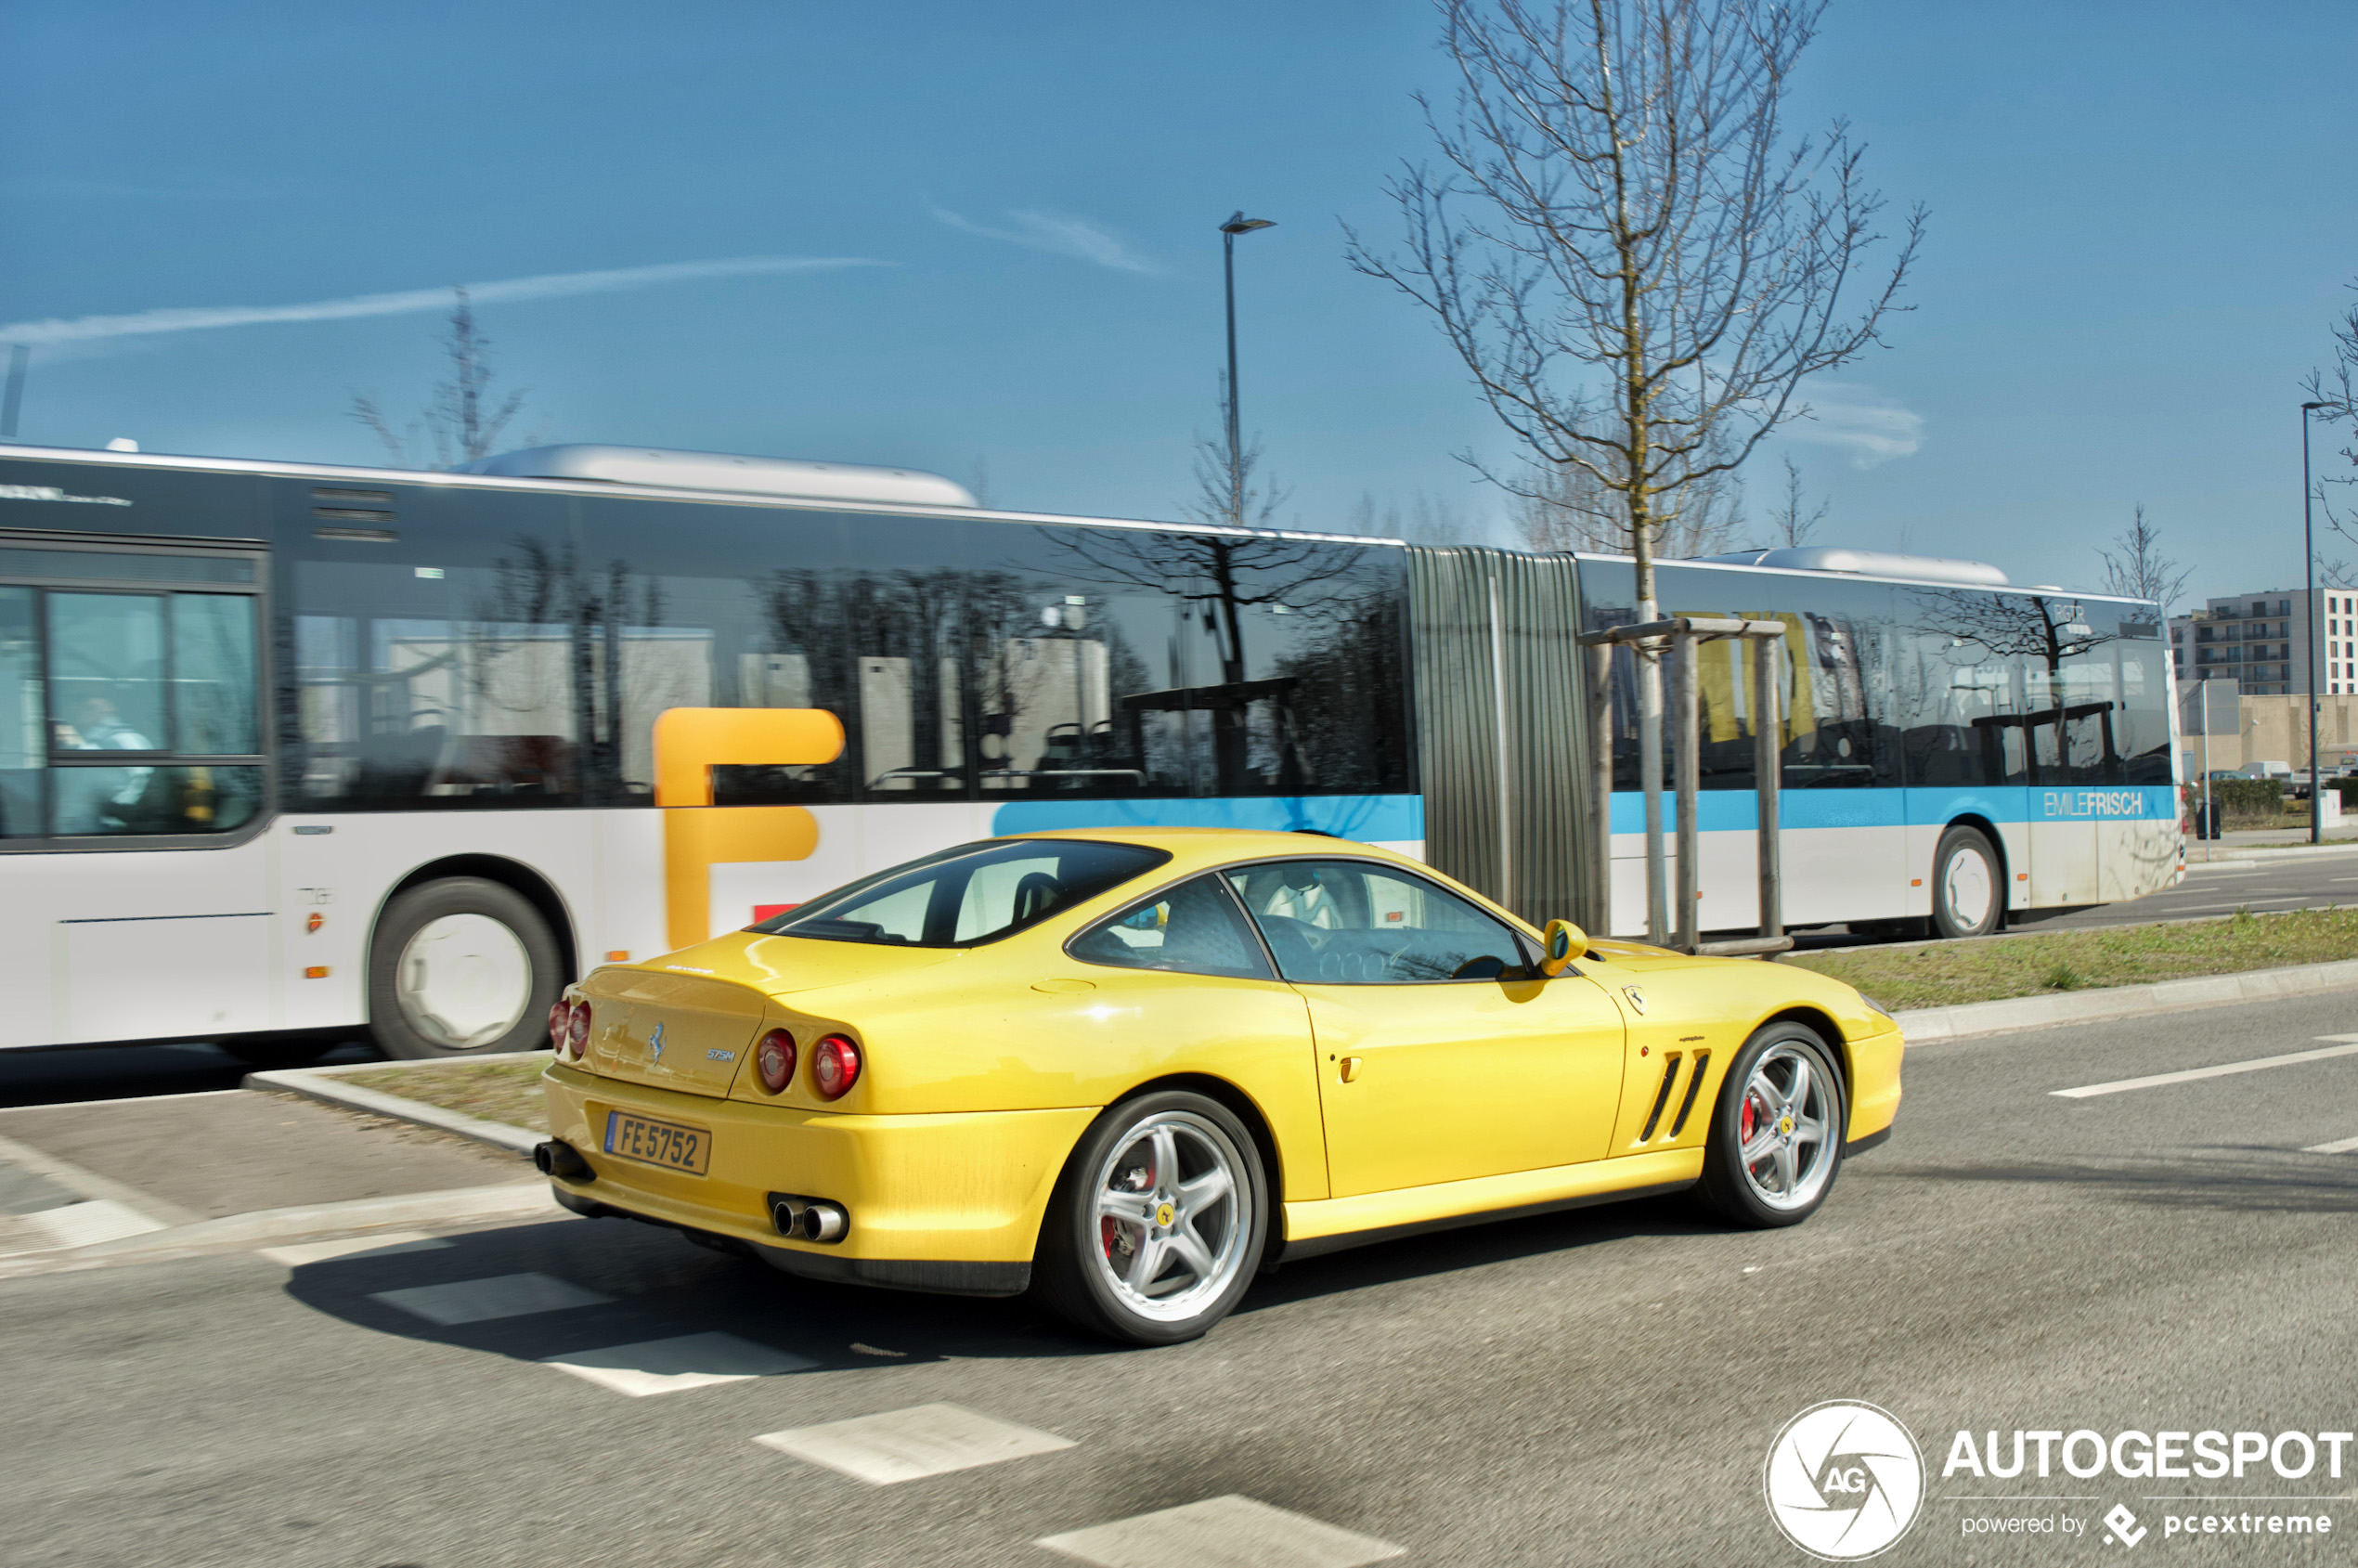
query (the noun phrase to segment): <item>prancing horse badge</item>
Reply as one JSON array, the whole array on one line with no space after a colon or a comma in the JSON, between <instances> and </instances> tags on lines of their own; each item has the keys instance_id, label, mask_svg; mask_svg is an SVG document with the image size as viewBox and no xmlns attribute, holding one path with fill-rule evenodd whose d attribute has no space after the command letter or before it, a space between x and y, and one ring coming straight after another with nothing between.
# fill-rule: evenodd
<instances>
[{"instance_id":1,"label":"prancing horse badge","mask_svg":"<svg viewBox=\"0 0 2358 1568\"><path fill-rule=\"evenodd\" d=\"M1624 991L1633 1007L1641 1015L1645 1013L1647 1005L1643 992L1639 986L1633 984L1624 986Z\"/></svg>"}]
</instances>

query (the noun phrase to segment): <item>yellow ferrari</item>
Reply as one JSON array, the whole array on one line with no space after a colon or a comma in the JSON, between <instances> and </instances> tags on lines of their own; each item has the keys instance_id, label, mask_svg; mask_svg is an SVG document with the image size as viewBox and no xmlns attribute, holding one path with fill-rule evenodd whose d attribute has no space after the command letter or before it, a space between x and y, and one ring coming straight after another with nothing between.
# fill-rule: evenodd
<instances>
[{"instance_id":1,"label":"yellow ferrari","mask_svg":"<svg viewBox=\"0 0 2358 1568\"><path fill-rule=\"evenodd\" d=\"M1687 1188L1741 1225L1791 1225L1822 1203L1846 1156L1887 1136L1898 1101L1902 1039L1890 1017L1847 986L1794 967L1593 940L1562 921L1540 932L1410 859L1354 843L1280 833L1161 829L1040 834L971 843L864 879L761 924L646 963L598 968L555 1004L545 1083L552 1134L537 1159L568 1208L664 1224L801 1276L939 1292L1036 1295L1076 1324L1134 1342L1167 1343L1203 1334L1277 1263L1431 1228Z\"/></svg>"}]
</instances>

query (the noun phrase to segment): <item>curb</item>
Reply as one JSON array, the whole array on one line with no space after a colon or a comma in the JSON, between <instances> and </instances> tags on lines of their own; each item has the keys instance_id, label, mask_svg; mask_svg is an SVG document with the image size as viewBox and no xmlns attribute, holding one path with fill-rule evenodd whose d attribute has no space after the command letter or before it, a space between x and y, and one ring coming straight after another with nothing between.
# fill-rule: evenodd
<instances>
[{"instance_id":1,"label":"curb","mask_svg":"<svg viewBox=\"0 0 2358 1568\"><path fill-rule=\"evenodd\" d=\"M1910 1045L1998 1033L2168 1013L2183 1009L2358 989L2358 959L1942 1007L1904 1010L1893 1016Z\"/></svg>"},{"instance_id":2,"label":"curb","mask_svg":"<svg viewBox=\"0 0 2358 1568\"><path fill-rule=\"evenodd\" d=\"M82 1247L24 1253L0 1260L0 1278L97 1267L119 1262L155 1261L335 1235L429 1225L464 1225L512 1220L572 1217L553 1200L546 1182L533 1181L267 1210L188 1224Z\"/></svg>"},{"instance_id":3,"label":"curb","mask_svg":"<svg viewBox=\"0 0 2358 1568\"><path fill-rule=\"evenodd\" d=\"M330 1104L413 1123L486 1144L529 1158L545 1134L452 1111L420 1101L336 1081L340 1075L385 1067L383 1062L326 1068L265 1070L248 1074L241 1083L248 1089L288 1092ZM549 1058L550 1052L524 1052L465 1058L473 1062Z\"/></svg>"}]
</instances>

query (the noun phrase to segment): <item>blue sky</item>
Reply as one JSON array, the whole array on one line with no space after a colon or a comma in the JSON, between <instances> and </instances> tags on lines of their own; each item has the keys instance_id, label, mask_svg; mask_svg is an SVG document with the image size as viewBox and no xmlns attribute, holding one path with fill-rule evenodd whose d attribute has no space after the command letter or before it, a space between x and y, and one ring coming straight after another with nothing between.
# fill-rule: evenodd
<instances>
[{"instance_id":1,"label":"blue sky","mask_svg":"<svg viewBox=\"0 0 2358 1568\"><path fill-rule=\"evenodd\" d=\"M0 113L0 323L213 307L272 307L498 280L673 266L672 273L487 301L481 314L509 380L532 388L521 434L985 472L996 505L1170 517L1189 496L1190 435L1214 428L1222 334L1217 222L1237 207L1279 223L1239 245L1244 409L1302 524L1343 527L1359 499L1439 498L1479 519L1503 509L1452 454L1509 448L1416 307L1344 266L1339 220L1395 233L1380 182L1428 145L1409 94L1446 85L1421 0L1322 0L1182 6L733 4L180 5L15 0L0 17L11 83ZM1822 539L1990 558L2022 581L2092 582L2102 543L2143 503L2204 594L2278 585L2299 575L2298 389L2357 278L2358 19L2346 5L1846 4L1833 9L1800 82L1799 122L1847 114L1889 199L1933 209L1926 251L1890 343L1813 394L1827 419L1786 445L1831 509ZM438 372L430 311L258 323L44 344L33 360L21 438L89 447L126 434L149 449L366 462L382 451L344 412L355 391L409 408ZM680 264L791 257L732 272ZM1774 480L1772 450L1756 473L1756 511Z\"/></svg>"}]
</instances>

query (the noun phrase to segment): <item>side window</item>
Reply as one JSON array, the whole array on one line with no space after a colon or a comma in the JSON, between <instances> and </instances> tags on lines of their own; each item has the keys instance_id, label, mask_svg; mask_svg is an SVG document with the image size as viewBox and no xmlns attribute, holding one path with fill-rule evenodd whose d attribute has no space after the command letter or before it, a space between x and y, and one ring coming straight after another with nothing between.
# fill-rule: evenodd
<instances>
[{"instance_id":1,"label":"side window","mask_svg":"<svg viewBox=\"0 0 2358 1568\"><path fill-rule=\"evenodd\" d=\"M1528 974L1522 947L1509 927L1458 897L1415 876L1363 862L1336 860L1288 862L1243 868L1225 874L1265 939L1285 979L1302 983L1396 984L1522 978Z\"/></svg>"},{"instance_id":2,"label":"side window","mask_svg":"<svg viewBox=\"0 0 2358 1568\"><path fill-rule=\"evenodd\" d=\"M1202 875L1099 923L1070 941L1067 951L1076 959L1092 964L1173 972L1265 979L1271 978L1266 959L1231 897L1213 877Z\"/></svg>"},{"instance_id":3,"label":"side window","mask_svg":"<svg viewBox=\"0 0 2358 1568\"><path fill-rule=\"evenodd\" d=\"M230 585L258 585L257 562L245 555L177 555L137 550L74 550L14 542L1 549L0 599L0 838L207 835L231 831L252 821L262 808L263 780L256 598Z\"/></svg>"}]
</instances>

